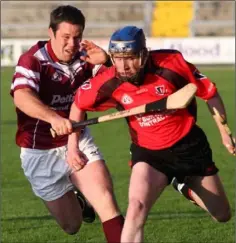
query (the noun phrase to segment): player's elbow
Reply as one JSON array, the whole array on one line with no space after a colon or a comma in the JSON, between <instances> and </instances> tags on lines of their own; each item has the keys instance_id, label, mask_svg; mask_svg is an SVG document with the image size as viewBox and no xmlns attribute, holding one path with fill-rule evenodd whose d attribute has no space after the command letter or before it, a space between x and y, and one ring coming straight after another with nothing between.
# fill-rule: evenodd
<instances>
[{"instance_id":1,"label":"player's elbow","mask_svg":"<svg viewBox=\"0 0 236 243\"><path fill-rule=\"evenodd\" d=\"M82 113L83 112L89 111L93 111L93 102L91 102L88 100L82 100L76 104L78 111Z\"/></svg>"},{"instance_id":2,"label":"player's elbow","mask_svg":"<svg viewBox=\"0 0 236 243\"><path fill-rule=\"evenodd\" d=\"M75 97L75 102L74 100L73 106L76 106L77 110L81 111L82 112L91 110L91 108L93 105L93 100L89 94L87 95L84 94L86 93L80 92L79 91Z\"/></svg>"}]
</instances>

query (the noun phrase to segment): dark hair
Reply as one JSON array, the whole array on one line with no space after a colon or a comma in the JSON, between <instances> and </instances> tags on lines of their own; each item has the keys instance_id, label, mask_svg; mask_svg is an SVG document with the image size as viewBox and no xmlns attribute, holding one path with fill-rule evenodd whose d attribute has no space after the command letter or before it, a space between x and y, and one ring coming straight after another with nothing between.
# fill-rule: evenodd
<instances>
[{"instance_id":1,"label":"dark hair","mask_svg":"<svg viewBox=\"0 0 236 243\"><path fill-rule=\"evenodd\" d=\"M83 14L80 10L75 7L68 5L62 5L53 10L50 15L50 21L49 28L53 28L52 29L54 33L57 31L58 27L59 24L63 22L68 22L72 24L79 25L84 29L85 25L85 18Z\"/></svg>"}]
</instances>

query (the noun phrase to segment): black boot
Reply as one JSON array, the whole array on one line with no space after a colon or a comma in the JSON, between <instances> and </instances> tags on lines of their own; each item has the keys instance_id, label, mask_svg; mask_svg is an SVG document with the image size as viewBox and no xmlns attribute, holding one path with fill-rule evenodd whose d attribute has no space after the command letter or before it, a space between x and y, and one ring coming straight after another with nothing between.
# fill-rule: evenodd
<instances>
[{"instance_id":1,"label":"black boot","mask_svg":"<svg viewBox=\"0 0 236 243\"><path fill-rule=\"evenodd\" d=\"M78 190L74 190L74 192L80 204L82 211L83 221L87 223L91 223L94 222L95 218L96 217L95 212L93 208L85 198L82 193Z\"/></svg>"},{"instance_id":2,"label":"black boot","mask_svg":"<svg viewBox=\"0 0 236 243\"><path fill-rule=\"evenodd\" d=\"M174 189L180 193L187 199L191 202L195 204L196 205L197 205L195 201L193 200L189 194L189 190L192 190L190 189L189 188L183 181L182 183L178 182L177 178L174 177L171 183Z\"/></svg>"}]
</instances>

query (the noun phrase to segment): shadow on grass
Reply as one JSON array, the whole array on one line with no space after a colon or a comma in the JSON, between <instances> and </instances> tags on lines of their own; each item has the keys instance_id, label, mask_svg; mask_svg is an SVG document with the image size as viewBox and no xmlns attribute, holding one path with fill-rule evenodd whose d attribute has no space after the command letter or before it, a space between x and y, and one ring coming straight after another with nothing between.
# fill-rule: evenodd
<instances>
[{"instance_id":1,"label":"shadow on grass","mask_svg":"<svg viewBox=\"0 0 236 243\"><path fill-rule=\"evenodd\" d=\"M206 212L202 211L198 211L194 212L193 211L191 212L153 212L149 213L149 218L152 219L163 220L167 219L186 218L200 218L209 217L209 216ZM2 221L8 222L12 221L17 222L15 221L28 220L54 220L54 218L52 216L48 215L44 215L42 216L35 216L23 217L19 217L3 218ZM93 223L97 224L96 223L100 224L101 223L97 220ZM125 213L121 213L124 215L125 215Z\"/></svg>"},{"instance_id":2,"label":"shadow on grass","mask_svg":"<svg viewBox=\"0 0 236 243\"><path fill-rule=\"evenodd\" d=\"M185 219L190 218L188 219L197 218L205 218L210 216L207 213L207 212L202 211L198 210L200 211L183 212L153 212L149 213L149 219L156 220L174 219Z\"/></svg>"},{"instance_id":3,"label":"shadow on grass","mask_svg":"<svg viewBox=\"0 0 236 243\"><path fill-rule=\"evenodd\" d=\"M26 220L53 220L53 217L49 215L46 215L42 216L37 216L21 217L14 217L8 218L4 218L0 221L11 221Z\"/></svg>"},{"instance_id":4,"label":"shadow on grass","mask_svg":"<svg viewBox=\"0 0 236 243\"><path fill-rule=\"evenodd\" d=\"M52 216L48 215L42 215L44 216L39 216L19 217L18 217L2 218L1 221L4 222L12 222L29 221L34 220L32 221L37 220L35 221L42 220L53 220L54 222L54 218ZM97 217L96 221L91 224L100 224L100 222ZM85 223L86 225L88 224L86 223Z\"/></svg>"}]
</instances>

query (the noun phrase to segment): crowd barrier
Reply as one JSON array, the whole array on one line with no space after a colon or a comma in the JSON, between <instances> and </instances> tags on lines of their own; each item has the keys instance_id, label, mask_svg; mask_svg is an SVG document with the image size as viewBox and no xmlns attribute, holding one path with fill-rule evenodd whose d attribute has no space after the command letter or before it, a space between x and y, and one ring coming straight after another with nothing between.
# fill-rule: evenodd
<instances>
[{"instance_id":1,"label":"crowd barrier","mask_svg":"<svg viewBox=\"0 0 236 243\"><path fill-rule=\"evenodd\" d=\"M209 65L214 64L235 64L235 41L234 37L196 37L194 38L147 38L147 47L152 50L157 49L175 49L181 51L183 55L186 60L195 64L205 64ZM17 62L20 55L24 52L31 46L35 44L39 40L31 39L1 39L1 66L14 66ZM92 39L96 44L107 50L109 39Z\"/></svg>"}]
</instances>

